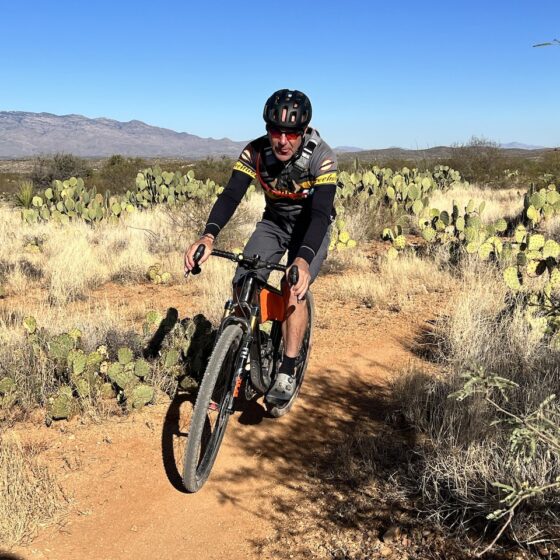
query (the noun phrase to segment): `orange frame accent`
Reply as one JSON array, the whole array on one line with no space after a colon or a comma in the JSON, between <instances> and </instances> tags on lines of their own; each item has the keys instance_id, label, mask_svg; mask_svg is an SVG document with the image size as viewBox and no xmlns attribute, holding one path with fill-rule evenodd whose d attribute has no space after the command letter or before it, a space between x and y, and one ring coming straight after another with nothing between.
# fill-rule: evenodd
<instances>
[{"instance_id":1,"label":"orange frame accent","mask_svg":"<svg viewBox=\"0 0 560 560\"><path fill-rule=\"evenodd\" d=\"M286 312L286 309L283 296L271 291L266 288L263 288L260 293L260 301L261 315L260 322L263 323L269 320L284 321Z\"/></svg>"},{"instance_id":2,"label":"orange frame accent","mask_svg":"<svg viewBox=\"0 0 560 560\"><path fill-rule=\"evenodd\" d=\"M242 377L241 375L237 378L236 383L234 390L233 396L236 398L239 396L239 392L242 382Z\"/></svg>"}]
</instances>

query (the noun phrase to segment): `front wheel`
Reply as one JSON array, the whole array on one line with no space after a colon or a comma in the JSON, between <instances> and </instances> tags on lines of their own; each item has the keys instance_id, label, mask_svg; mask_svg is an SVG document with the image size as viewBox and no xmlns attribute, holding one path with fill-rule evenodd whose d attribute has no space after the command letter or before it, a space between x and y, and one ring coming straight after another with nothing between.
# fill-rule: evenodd
<instances>
[{"instance_id":1,"label":"front wheel","mask_svg":"<svg viewBox=\"0 0 560 560\"><path fill-rule=\"evenodd\" d=\"M305 296L308 313L308 317L307 326L300 351L296 361L296 367L295 371L296 381L296 388L291 398L283 404L277 404L267 403L267 411L274 417L280 417L289 412L299 393L307 367L309 359L312 343L314 312L314 303L312 294L309 290ZM283 353L283 343L281 338L276 356L279 361Z\"/></svg>"},{"instance_id":2,"label":"front wheel","mask_svg":"<svg viewBox=\"0 0 560 560\"><path fill-rule=\"evenodd\" d=\"M222 441L230 414L228 410L232 397L232 383L235 364L243 334L242 328L238 325L229 325L224 329L215 345L199 389L191 420L188 439L184 457L183 474L183 485L190 492L197 492L207 480L217 455L218 450Z\"/></svg>"}]
</instances>

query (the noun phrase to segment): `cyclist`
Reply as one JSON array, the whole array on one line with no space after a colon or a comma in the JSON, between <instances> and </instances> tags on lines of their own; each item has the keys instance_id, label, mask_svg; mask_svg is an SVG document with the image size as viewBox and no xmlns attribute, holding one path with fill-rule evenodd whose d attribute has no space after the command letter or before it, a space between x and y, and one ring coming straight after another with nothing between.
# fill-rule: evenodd
<instances>
[{"instance_id":1,"label":"cyclist","mask_svg":"<svg viewBox=\"0 0 560 560\"><path fill-rule=\"evenodd\" d=\"M243 252L248 256L257 254L264 259L278 262L288 250L288 263L299 267L298 283L290 288L286 280L289 270L281 283L288 313L283 325L284 353L276 380L266 396L270 402L290 400L296 386L294 376L295 364L303 338L307 321L307 305L299 305L310 285L314 281L327 254L329 243L329 226L333 218L337 176L337 162L334 154L315 129L309 127L312 114L311 102L305 94L297 90L282 89L272 94L265 104L263 114L266 125L266 134L250 142L242 152L234 166L230 180L212 208L202 236L185 251L185 270L190 271L194 265L193 256L200 243L207 249L199 262L203 263L210 255L216 238L233 214L253 180L257 179L264 191L266 202L265 210ZM247 271L238 265L233 281L234 286L240 285ZM263 270L257 273L264 281L270 272Z\"/></svg>"}]
</instances>

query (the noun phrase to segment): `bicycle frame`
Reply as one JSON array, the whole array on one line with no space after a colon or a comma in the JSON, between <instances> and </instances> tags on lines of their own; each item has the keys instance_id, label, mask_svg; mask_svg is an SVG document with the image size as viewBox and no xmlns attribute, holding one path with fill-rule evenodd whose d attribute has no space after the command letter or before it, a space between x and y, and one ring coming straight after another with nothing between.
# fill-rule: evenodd
<instances>
[{"instance_id":1,"label":"bicycle frame","mask_svg":"<svg viewBox=\"0 0 560 560\"><path fill-rule=\"evenodd\" d=\"M264 378L263 371L260 324L270 318L282 321L283 317L273 313L273 318L262 314L262 294L266 295L264 299L277 298L282 302L282 313L283 311L283 296L280 290L258 278L255 273L251 272L245 278L238 295L236 303L231 298L225 305L223 318L219 327L217 337L229 324L237 324L241 326L244 332L235 364L231 388L233 397L228 406L228 412L233 413L234 399L238 396L242 381L251 382L254 389L259 393L264 393L270 380ZM274 344L276 337L282 336L277 322L270 334ZM256 374L262 382L260 387L255 385L251 373L253 367L258 368ZM250 365L249 369L245 368L248 363Z\"/></svg>"},{"instance_id":2,"label":"bicycle frame","mask_svg":"<svg viewBox=\"0 0 560 560\"><path fill-rule=\"evenodd\" d=\"M266 394L271 383L282 344L282 324L285 314L284 300L281 291L260 279L256 272L263 269L288 272L288 283L293 286L298 283L298 270L296 266L286 267L273 262L262 260L257 254L252 258L216 250L212 254L237 262L249 271L241 284L234 292L234 296L226 304L214 347L197 395L189 428L189 437L184 455L183 484L188 491L195 492L199 490L208 477L224 435L230 415L234 412L234 406L244 380L245 397L250 400L261 393ZM297 389L291 399L284 404L264 401L269 412L274 417L279 417L288 412L297 394ZM198 263L204 252L204 245L198 245L193 258L195 266L185 273L200 273ZM273 329L269 337L265 337L259 325L268 319L273 319ZM304 367L298 381L298 389L303 379ZM262 339L266 340L266 346L262 347ZM306 331L310 337L311 330L310 326ZM218 416L212 416L217 410Z\"/></svg>"}]
</instances>

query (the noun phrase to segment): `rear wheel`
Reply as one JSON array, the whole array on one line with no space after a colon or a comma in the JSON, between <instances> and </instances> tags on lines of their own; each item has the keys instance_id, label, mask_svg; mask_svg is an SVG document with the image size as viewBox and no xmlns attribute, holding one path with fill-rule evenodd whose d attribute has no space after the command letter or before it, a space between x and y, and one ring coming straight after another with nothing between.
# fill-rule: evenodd
<instances>
[{"instance_id":1,"label":"rear wheel","mask_svg":"<svg viewBox=\"0 0 560 560\"><path fill-rule=\"evenodd\" d=\"M200 386L192 416L184 458L183 473L183 484L189 492L195 492L199 490L208 478L224 435L229 417L228 408L233 397L231 389L234 368L243 334L242 328L238 325L229 325L224 329L215 345Z\"/></svg>"},{"instance_id":2,"label":"rear wheel","mask_svg":"<svg viewBox=\"0 0 560 560\"><path fill-rule=\"evenodd\" d=\"M313 296L309 290L305 296L308 313L308 321L302 344L296 363L295 375L296 379L296 388L291 398L284 403L278 404L266 403L268 412L274 417L280 417L289 412L299 393L304 377L308 363L312 344L314 313L314 307ZM277 360L280 360L283 354L283 344L281 335L279 336L278 350L276 354Z\"/></svg>"}]
</instances>

